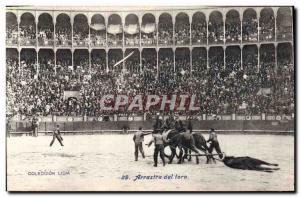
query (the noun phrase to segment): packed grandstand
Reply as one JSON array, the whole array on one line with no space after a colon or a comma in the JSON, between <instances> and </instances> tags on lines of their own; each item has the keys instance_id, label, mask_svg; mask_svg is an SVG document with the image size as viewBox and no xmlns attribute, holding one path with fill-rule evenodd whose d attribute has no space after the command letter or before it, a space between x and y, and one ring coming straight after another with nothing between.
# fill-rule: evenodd
<instances>
[{"instance_id":1,"label":"packed grandstand","mask_svg":"<svg viewBox=\"0 0 300 197\"><path fill-rule=\"evenodd\" d=\"M224 8L220 7L204 8L137 9L105 11L98 8L86 10L77 8L67 10L34 8L20 8L8 7L6 13L6 62L7 114L30 116L37 114L44 116L50 115L77 116L99 116L105 114L144 114L144 111L128 111L125 107L117 110L105 111L100 109L99 101L104 94L133 96L138 95L176 95L180 94L197 95L200 111L183 111L177 112L184 115L217 114L232 114L255 115L263 113L272 114L294 114L294 79L293 10L289 7L248 7ZM116 67L115 63L133 52L130 57ZM157 113L159 108L152 107L148 113ZM72 95L66 98L66 92ZM165 109L164 114L171 113Z\"/></svg>"}]
</instances>

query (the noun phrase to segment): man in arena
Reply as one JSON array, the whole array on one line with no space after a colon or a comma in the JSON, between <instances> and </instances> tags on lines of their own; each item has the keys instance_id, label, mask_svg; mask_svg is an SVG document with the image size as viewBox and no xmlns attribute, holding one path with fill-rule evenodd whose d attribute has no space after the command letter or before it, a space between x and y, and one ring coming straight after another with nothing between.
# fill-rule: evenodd
<instances>
[{"instance_id":1,"label":"man in arena","mask_svg":"<svg viewBox=\"0 0 300 197\"><path fill-rule=\"evenodd\" d=\"M172 115L171 115L165 120L164 127L163 125L164 129L169 130L170 129L174 129L174 120Z\"/></svg>"},{"instance_id":2,"label":"man in arena","mask_svg":"<svg viewBox=\"0 0 300 197\"><path fill-rule=\"evenodd\" d=\"M193 131L193 127L191 119L188 120L187 129L189 133L192 133Z\"/></svg>"},{"instance_id":3,"label":"man in arena","mask_svg":"<svg viewBox=\"0 0 300 197\"><path fill-rule=\"evenodd\" d=\"M141 126L140 128L139 126L139 130L134 134L133 139L133 140L135 144L135 150L134 155L135 153L135 161L138 161L138 151L140 151L140 154L141 152L143 158L145 158L144 152L143 150L143 146L144 136L149 134L153 132L144 133Z\"/></svg>"},{"instance_id":4,"label":"man in arena","mask_svg":"<svg viewBox=\"0 0 300 197\"><path fill-rule=\"evenodd\" d=\"M128 134L128 130L131 129L128 127L130 126L124 125L122 129L123 129L123 134Z\"/></svg>"},{"instance_id":5,"label":"man in arena","mask_svg":"<svg viewBox=\"0 0 300 197\"><path fill-rule=\"evenodd\" d=\"M156 117L156 120L154 125L153 128L154 131L157 131L162 129L163 123L162 117L158 114Z\"/></svg>"},{"instance_id":6,"label":"man in arena","mask_svg":"<svg viewBox=\"0 0 300 197\"><path fill-rule=\"evenodd\" d=\"M38 131L39 121L37 116L35 114L32 119L32 126L33 132L33 136L36 137L38 136Z\"/></svg>"},{"instance_id":7,"label":"man in arena","mask_svg":"<svg viewBox=\"0 0 300 197\"><path fill-rule=\"evenodd\" d=\"M164 142L166 142L165 136L163 134L163 130L153 131L153 139L149 142L148 146L149 148L154 141L155 147L153 156L154 160L154 167L157 167L158 153L160 154L160 158L161 158L163 162L163 166L165 166L165 162L164 149Z\"/></svg>"},{"instance_id":8,"label":"man in arena","mask_svg":"<svg viewBox=\"0 0 300 197\"><path fill-rule=\"evenodd\" d=\"M210 130L209 139L207 140L208 144L210 141L209 149L210 150L208 150L210 154L212 153L214 149L215 149L217 153L218 153L220 158L222 158L223 157L221 149L219 145L218 138L217 140L217 135L214 129L215 128L211 128Z\"/></svg>"},{"instance_id":9,"label":"man in arena","mask_svg":"<svg viewBox=\"0 0 300 197\"><path fill-rule=\"evenodd\" d=\"M58 140L61 146L64 146L62 142L63 141L63 137L62 139L60 132L60 128L58 124L56 128L53 132L53 138L50 144L50 148L52 146L56 138Z\"/></svg>"},{"instance_id":10,"label":"man in arena","mask_svg":"<svg viewBox=\"0 0 300 197\"><path fill-rule=\"evenodd\" d=\"M181 133L181 132L185 132L185 129L183 123L179 118L177 115L175 125L175 130Z\"/></svg>"}]
</instances>

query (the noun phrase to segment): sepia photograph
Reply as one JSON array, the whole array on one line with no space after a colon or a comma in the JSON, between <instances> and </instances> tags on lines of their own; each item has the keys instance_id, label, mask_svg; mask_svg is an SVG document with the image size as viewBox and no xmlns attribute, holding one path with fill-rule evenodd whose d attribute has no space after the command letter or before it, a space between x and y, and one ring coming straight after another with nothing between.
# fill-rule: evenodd
<instances>
[{"instance_id":1,"label":"sepia photograph","mask_svg":"<svg viewBox=\"0 0 300 197\"><path fill-rule=\"evenodd\" d=\"M295 11L293 6L98 6L66 6L6 5L5 68L5 110L6 128L6 191L11 192L296 192L296 166L295 53Z\"/></svg>"}]
</instances>

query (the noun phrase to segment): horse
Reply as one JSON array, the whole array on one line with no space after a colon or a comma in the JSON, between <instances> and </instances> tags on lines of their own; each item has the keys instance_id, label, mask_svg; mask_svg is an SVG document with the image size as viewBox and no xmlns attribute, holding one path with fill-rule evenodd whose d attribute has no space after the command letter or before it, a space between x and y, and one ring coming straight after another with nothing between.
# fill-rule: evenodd
<instances>
[{"instance_id":1,"label":"horse","mask_svg":"<svg viewBox=\"0 0 300 197\"><path fill-rule=\"evenodd\" d=\"M164 143L164 148L169 147L170 147L171 153L171 155L168 155L164 153L165 157L167 157L170 161L171 157L177 156L175 157L179 158L179 156L176 152L176 147L172 146L170 146L169 141L171 139L175 136L179 134L179 132L173 129L169 129L168 131L163 132L163 135L166 140Z\"/></svg>"},{"instance_id":2,"label":"horse","mask_svg":"<svg viewBox=\"0 0 300 197\"><path fill-rule=\"evenodd\" d=\"M207 145L206 141L203 135L199 132L192 132L192 136L194 137L195 143L196 148L200 150L206 154L207 154L209 149ZM206 156L207 160L206 163L208 164L213 157L208 155ZM191 160L191 155L189 156L189 160ZM198 156L196 156L196 160L198 160ZM191 154L191 152L189 153Z\"/></svg>"},{"instance_id":3,"label":"horse","mask_svg":"<svg viewBox=\"0 0 300 197\"><path fill-rule=\"evenodd\" d=\"M199 154L199 150L203 151L203 152L207 153L208 148L206 144L205 138L203 137L201 133L193 133L193 134L186 132L181 133L175 130L172 130L167 132L167 141L168 141L165 145L165 147L169 146L171 150L171 154L170 156L166 155L169 159L169 163L173 163L172 162L175 156L176 155L179 160L178 162L179 164L183 163L185 158L187 158L188 154L188 150L190 150L198 154ZM180 151L179 155L176 154L176 148L178 147ZM196 156L196 160L197 164L199 164L199 160L198 156ZM209 156L207 156L207 164L209 160Z\"/></svg>"}]
</instances>

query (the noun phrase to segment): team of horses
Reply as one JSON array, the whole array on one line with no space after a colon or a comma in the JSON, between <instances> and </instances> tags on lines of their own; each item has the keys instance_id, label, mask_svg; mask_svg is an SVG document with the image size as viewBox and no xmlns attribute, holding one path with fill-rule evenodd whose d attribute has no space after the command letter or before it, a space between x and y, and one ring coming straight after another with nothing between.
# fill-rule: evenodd
<instances>
[{"instance_id":1,"label":"team of horses","mask_svg":"<svg viewBox=\"0 0 300 197\"><path fill-rule=\"evenodd\" d=\"M257 159L249 157L240 157L226 156L224 152L221 155L209 153L209 148L203 135L199 132L191 132L193 133L186 132L179 132L175 130L170 130L163 133L166 138L165 148L168 147L171 149L171 155L164 154L169 160L169 164L172 163L175 156L178 158L178 164L183 163L185 159L191 160L192 155L196 157L196 163L199 164L199 156L205 156L207 164L213 161L217 160L223 162L227 166L231 168L247 170L254 170L268 172L272 172L280 168L276 168L264 167L261 165L270 166L278 166L278 164L274 164L270 163ZM214 155L218 155L220 159L214 158ZM179 149L179 154L176 153L176 149ZM196 154L192 154L193 151ZM202 154L199 152L203 152Z\"/></svg>"}]
</instances>

